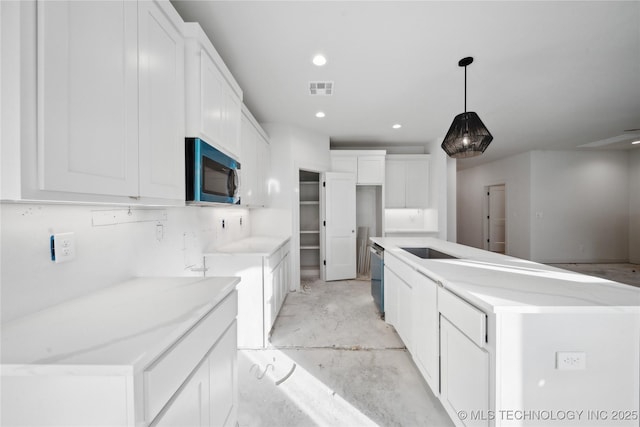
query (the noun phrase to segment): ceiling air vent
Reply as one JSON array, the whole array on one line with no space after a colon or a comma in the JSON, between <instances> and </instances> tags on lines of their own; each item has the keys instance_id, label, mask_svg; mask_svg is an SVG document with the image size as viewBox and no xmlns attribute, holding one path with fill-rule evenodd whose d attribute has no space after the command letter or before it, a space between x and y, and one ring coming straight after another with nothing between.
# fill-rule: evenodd
<instances>
[{"instance_id":1,"label":"ceiling air vent","mask_svg":"<svg viewBox=\"0 0 640 427\"><path fill-rule=\"evenodd\" d=\"M317 96L321 95L325 96L329 96L333 94L333 85L334 85L333 81L317 81L313 82L309 82L309 94L313 96Z\"/></svg>"}]
</instances>

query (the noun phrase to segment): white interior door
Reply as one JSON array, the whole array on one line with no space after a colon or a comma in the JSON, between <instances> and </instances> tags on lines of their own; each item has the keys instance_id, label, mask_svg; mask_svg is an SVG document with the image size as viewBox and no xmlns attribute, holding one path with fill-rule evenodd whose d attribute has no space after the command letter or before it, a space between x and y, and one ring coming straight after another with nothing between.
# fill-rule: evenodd
<instances>
[{"instance_id":1,"label":"white interior door","mask_svg":"<svg viewBox=\"0 0 640 427\"><path fill-rule=\"evenodd\" d=\"M325 272L325 281L340 280L356 278L356 176L350 173L326 172L324 176L325 188L325 259L326 263Z\"/></svg>"},{"instance_id":2,"label":"white interior door","mask_svg":"<svg viewBox=\"0 0 640 427\"><path fill-rule=\"evenodd\" d=\"M494 252L505 253L505 228L506 224L505 205L505 185L495 185L489 187L488 195L489 199L488 228L489 250Z\"/></svg>"}]
</instances>

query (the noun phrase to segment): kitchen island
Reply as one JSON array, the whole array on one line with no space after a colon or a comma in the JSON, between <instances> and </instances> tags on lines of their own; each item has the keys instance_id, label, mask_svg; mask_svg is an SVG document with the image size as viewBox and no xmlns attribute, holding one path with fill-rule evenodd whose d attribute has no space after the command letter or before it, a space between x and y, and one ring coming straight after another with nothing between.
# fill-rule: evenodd
<instances>
[{"instance_id":1,"label":"kitchen island","mask_svg":"<svg viewBox=\"0 0 640 427\"><path fill-rule=\"evenodd\" d=\"M455 424L493 426L602 425L638 426L640 399L640 289L606 280L583 275L528 261L431 238L370 238L385 249L385 320L395 327L431 389L440 399ZM408 251L401 248L429 248L445 254L447 258L429 258L427 251Z\"/></svg>"}]
</instances>

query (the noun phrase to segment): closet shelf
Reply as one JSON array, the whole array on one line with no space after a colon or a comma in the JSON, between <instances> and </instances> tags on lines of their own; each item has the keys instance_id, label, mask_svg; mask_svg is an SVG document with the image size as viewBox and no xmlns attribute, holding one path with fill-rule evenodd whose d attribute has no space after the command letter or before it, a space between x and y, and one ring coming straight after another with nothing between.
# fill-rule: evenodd
<instances>
[{"instance_id":1,"label":"closet shelf","mask_svg":"<svg viewBox=\"0 0 640 427\"><path fill-rule=\"evenodd\" d=\"M300 230L300 234L318 234L321 232L318 230Z\"/></svg>"},{"instance_id":2,"label":"closet shelf","mask_svg":"<svg viewBox=\"0 0 640 427\"><path fill-rule=\"evenodd\" d=\"M300 201L300 205L319 205L319 201Z\"/></svg>"},{"instance_id":3,"label":"closet shelf","mask_svg":"<svg viewBox=\"0 0 640 427\"><path fill-rule=\"evenodd\" d=\"M315 246L300 246L300 249L303 250L317 250L321 248L317 245Z\"/></svg>"}]
</instances>

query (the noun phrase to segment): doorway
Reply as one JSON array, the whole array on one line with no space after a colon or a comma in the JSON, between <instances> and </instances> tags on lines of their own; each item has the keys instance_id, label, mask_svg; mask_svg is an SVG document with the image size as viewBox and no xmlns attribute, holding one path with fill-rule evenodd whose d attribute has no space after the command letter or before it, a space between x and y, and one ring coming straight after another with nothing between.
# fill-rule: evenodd
<instances>
[{"instance_id":1,"label":"doorway","mask_svg":"<svg viewBox=\"0 0 640 427\"><path fill-rule=\"evenodd\" d=\"M320 186L320 173L303 170L299 170L299 207L300 279L303 280L312 280L321 278L321 229L320 225L321 221Z\"/></svg>"},{"instance_id":2,"label":"doorway","mask_svg":"<svg viewBox=\"0 0 640 427\"><path fill-rule=\"evenodd\" d=\"M486 209L487 211L485 225L485 249L490 251L504 254L506 251L506 214L505 191L506 189L504 184L486 186Z\"/></svg>"}]
</instances>

